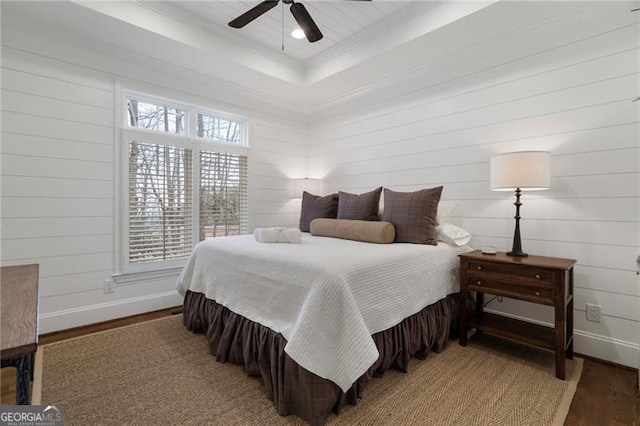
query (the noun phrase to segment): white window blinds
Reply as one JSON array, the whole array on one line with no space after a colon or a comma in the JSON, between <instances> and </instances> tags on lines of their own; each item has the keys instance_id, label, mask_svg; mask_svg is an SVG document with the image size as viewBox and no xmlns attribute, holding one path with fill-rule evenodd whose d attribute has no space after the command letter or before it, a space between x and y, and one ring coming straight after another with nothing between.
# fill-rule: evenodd
<instances>
[{"instance_id":1,"label":"white window blinds","mask_svg":"<svg viewBox=\"0 0 640 426\"><path fill-rule=\"evenodd\" d=\"M200 151L200 203L199 207L200 213L200 223L199 236L200 240L219 236L238 235L248 233L247 184L247 157L238 155L205 151Z\"/></svg>"},{"instance_id":2,"label":"white window blinds","mask_svg":"<svg viewBox=\"0 0 640 426\"><path fill-rule=\"evenodd\" d=\"M129 262L142 262L156 260L163 260L188 256L192 251L193 230L192 151L188 149L170 146L129 141Z\"/></svg>"}]
</instances>

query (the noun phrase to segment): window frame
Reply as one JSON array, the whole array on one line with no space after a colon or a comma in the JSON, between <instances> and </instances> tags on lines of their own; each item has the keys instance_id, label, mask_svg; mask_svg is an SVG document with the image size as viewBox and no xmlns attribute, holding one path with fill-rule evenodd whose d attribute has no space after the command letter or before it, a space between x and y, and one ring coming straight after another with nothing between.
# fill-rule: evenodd
<instances>
[{"instance_id":1,"label":"window frame","mask_svg":"<svg viewBox=\"0 0 640 426\"><path fill-rule=\"evenodd\" d=\"M116 123L116 151L116 159L119 172L116 177L117 196L115 209L116 223L116 264L114 277L122 277L128 275L141 275L144 280L144 275L157 276L153 272L164 271L170 274L175 274L177 270L185 265L188 257L166 260L162 259L139 262L129 262L129 144L132 141L191 149L192 155L192 183L193 187L192 208L192 248L199 242L200 214L200 151L208 151L247 157L247 221L250 222L250 203L249 199L251 152L248 136L249 118L227 113L223 113L214 109L136 91L120 89L116 91L117 104L115 116L120 118ZM141 101L179 108L185 112L184 134L169 133L148 129L129 126L127 102L129 98ZM198 113L241 122L241 143L232 143L197 136L197 122L196 117Z\"/></svg>"}]
</instances>

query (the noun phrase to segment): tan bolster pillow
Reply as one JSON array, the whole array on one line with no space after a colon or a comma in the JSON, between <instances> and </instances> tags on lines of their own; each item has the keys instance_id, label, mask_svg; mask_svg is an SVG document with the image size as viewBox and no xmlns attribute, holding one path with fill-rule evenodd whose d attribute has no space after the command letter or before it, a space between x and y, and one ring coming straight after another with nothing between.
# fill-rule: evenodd
<instances>
[{"instance_id":1,"label":"tan bolster pillow","mask_svg":"<svg viewBox=\"0 0 640 426\"><path fill-rule=\"evenodd\" d=\"M338 238L366 242L384 244L393 243L395 236L395 227L391 222L377 221L347 220L341 219L317 218L312 221L310 225L310 233L315 236L321 236Z\"/></svg>"}]
</instances>

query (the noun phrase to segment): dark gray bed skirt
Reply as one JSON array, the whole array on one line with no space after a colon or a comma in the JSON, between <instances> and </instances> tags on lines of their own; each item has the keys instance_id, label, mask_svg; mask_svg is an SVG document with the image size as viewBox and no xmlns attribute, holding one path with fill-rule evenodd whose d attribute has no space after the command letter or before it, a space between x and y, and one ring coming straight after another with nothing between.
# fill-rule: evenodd
<instances>
[{"instance_id":1,"label":"dark gray bed skirt","mask_svg":"<svg viewBox=\"0 0 640 426\"><path fill-rule=\"evenodd\" d=\"M248 375L262 377L269 398L274 402L277 412L283 416L295 414L314 426L324 424L332 411L338 414L345 404L356 405L366 385L372 377L381 376L389 367L406 372L410 357L424 359L430 351L439 352L445 348L450 337L457 333L459 294L453 294L427 307L391 328L373 335L380 357L363 376L358 379L346 393L331 381L322 378L301 367L283 351L287 341L281 334L233 312L201 294L188 291L184 300L184 324L191 332L206 334L211 354L220 362L229 362L243 365Z\"/></svg>"}]
</instances>

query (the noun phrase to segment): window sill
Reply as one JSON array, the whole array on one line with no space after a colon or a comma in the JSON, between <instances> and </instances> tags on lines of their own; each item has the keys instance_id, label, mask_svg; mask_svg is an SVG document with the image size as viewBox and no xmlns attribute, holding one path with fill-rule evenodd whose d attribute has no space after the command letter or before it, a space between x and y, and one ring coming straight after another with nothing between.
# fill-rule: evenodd
<instances>
[{"instance_id":1,"label":"window sill","mask_svg":"<svg viewBox=\"0 0 640 426\"><path fill-rule=\"evenodd\" d=\"M160 279L174 278L177 279L183 268L182 266L178 267L170 268L159 270L140 272L134 272L118 274L113 275L113 279L116 285L124 285L152 281Z\"/></svg>"}]
</instances>

